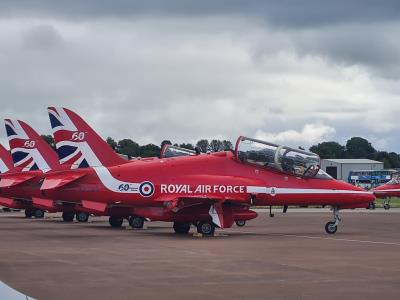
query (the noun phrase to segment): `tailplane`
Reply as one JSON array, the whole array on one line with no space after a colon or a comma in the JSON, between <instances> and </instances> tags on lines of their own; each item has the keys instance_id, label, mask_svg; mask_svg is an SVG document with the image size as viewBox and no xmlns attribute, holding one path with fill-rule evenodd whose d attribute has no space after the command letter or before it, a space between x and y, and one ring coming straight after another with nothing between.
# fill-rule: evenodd
<instances>
[{"instance_id":1,"label":"tailplane","mask_svg":"<svg viewBox=\"0 0 400 300\"><path fill-rule=\"evenodd\" d=\"M14 167L20 168L24 171L40 170L44 172L47 172L58 168L59 166L57 155L51 147L36 131L23 121L17 120L5 119L5 125L11 151L11 155L14 163Z\"/></svg>"},{"instance_id":2,"label":"tailplane","mask_svg":"<svg viewBox=\"0 0 400 300\"><path fill-rule=\"evenodd\" d=\"M61 164L70 164L74 168L79 168L105 166L108 167L126 163L126 161L119 156L79 115L68 109L62 108L49 107L48 112L59 159Z\"/></svg>"}]
</instances>

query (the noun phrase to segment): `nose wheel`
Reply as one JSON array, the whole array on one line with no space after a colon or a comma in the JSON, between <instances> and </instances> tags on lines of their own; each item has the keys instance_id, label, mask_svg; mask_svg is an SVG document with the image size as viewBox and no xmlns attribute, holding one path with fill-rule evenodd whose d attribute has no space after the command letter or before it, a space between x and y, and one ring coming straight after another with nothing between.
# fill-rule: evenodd
<instances>
[{"instance_id":1,"label":"nose wheel","mask_svg":"<svg viewBox=\"0 0 400 300\"><path fill-rule=\"evenodd\" d=\"M327 222L325 226L325 229L326 233L331 234L335 234L337 230L337 228L341 220L340 216L339 215L339 208L337 207L333 207L332 212L333 210L334 221Z\"/></svg>"}]
</instances>

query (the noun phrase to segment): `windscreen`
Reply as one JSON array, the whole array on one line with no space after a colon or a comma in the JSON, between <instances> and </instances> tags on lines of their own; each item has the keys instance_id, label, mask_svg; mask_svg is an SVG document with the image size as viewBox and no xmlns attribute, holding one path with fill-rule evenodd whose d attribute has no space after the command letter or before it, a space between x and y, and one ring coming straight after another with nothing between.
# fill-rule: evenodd
<instances>
[{"instance_id":1,"label":"windscreen","mask_svg":"<svg viewBox=\"0 0 400 300\"><path fill-rule=\"evenodd\" d=\"M196 155L196 153L195 151L171 145L165 145L161 153L161 158L177 157L182 156L189 156Z\"/></svg>"},{"instance_id":2,"label":"windscreen","mask_svg":"<svg viewBox=\"0 0 400 300\"><path fill-rule=\"evenodd\" d=\"M320 169L320 160L319 156L313 153L295 149L249 138L242 137L238 140L236 151L237 159L242 162L273 168L285 172L298 176L307 177L316 177Z\"/></svg>"},{"instance_id":3,"label":"windscreen","mask_svg":"<svg viewBox=\"0 0 400 300\"><path fill-rule=\"evenodd\" d=\"M400 179L398 175L393 175L392 179L388 182L386 183L390 185L395 185L400 184Z\"/></svg>"}]
</instances>

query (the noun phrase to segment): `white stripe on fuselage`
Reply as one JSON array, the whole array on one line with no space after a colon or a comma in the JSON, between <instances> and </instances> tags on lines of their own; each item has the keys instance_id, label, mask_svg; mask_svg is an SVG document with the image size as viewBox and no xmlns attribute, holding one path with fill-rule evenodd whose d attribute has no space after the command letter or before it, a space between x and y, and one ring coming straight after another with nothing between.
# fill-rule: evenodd
<instances>
[{"instance_id":1,"label":"white stripe on fuselage","mask_svg":"<svg viewBox=\"0 0 400 300\"><path fill-rule=\"evenodd\" d=\"M100 166L102 167L93 167L93 169L96 173L102 183L108 190L119 193L131 193L135 194L139 193L139 189L140 183L136 183L126 182L115 179L106 167ZM121 190L120 187L121 185L126 186L124 185L129 185L129 189L127 190Z\"/></svg>"},{"instance_id":2,"label":"white stripe on fuselage","mask_svg":"<svg viewBox=\"0 0 400 300\"><path fill-rule=\"evenodd\" d=\"M374 193L378 193L393 192L400 192L400 189L387 189L385 190L375 190Z\"/></svg>"},{"instance_id":3,"label":"white stripe on fuselage","mask_svg":"<svg viewBox=\"0 0 400 300\"><path fill-rule=\"evenodd\" d=\"M372 194L372 192L366 191L346 190L324 189L312 189L290 188L267 187L258 186L247 186L247 193L272 194L276 195L281 194Z\"/></svg>"}]
</instances>

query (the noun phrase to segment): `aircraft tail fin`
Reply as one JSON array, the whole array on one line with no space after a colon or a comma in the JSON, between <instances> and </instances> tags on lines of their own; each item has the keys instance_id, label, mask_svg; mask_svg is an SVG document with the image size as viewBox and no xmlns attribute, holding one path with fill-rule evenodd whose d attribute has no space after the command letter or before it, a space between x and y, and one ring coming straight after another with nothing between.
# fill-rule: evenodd
<instances>
[{"instance_id":1,"label":"aircraft tail fin","mask_svg":"<svg viewBox=\"0 0 400 300\"><path fill-rule=\"evenodd\" d=\"M6 150L4 146L0 144L0 173L3 174L14 170L14 167L12 158L10 152Z\"/></svg>"},{"instance_id":2,"label":"aircraft tail fin","mask_svg":"<svg viewBox=\"0 0 400 300\"><path fill-rule=\"evenodd\" d=\"M11 155L14 163L14 167L22 168L22 171L41 170L45 172L56 169L59 167L57 155L48 143L31 127L26 123L20 120L5 119L5 125L11 151Z\"/></svg>"},{"instance_id":3,"label":"aircraft tail fin","mask_svg":"<svg viewBox=\"0 0 400 300\"><path fill-rule=\"evenodd\" d=\"M77 114L70 110L65 108L48 107L48 112L59 158L61 164L70 164L74 168L79 168L103 166L112 166L127 163Z\"/></svg>"}]
</instances>

